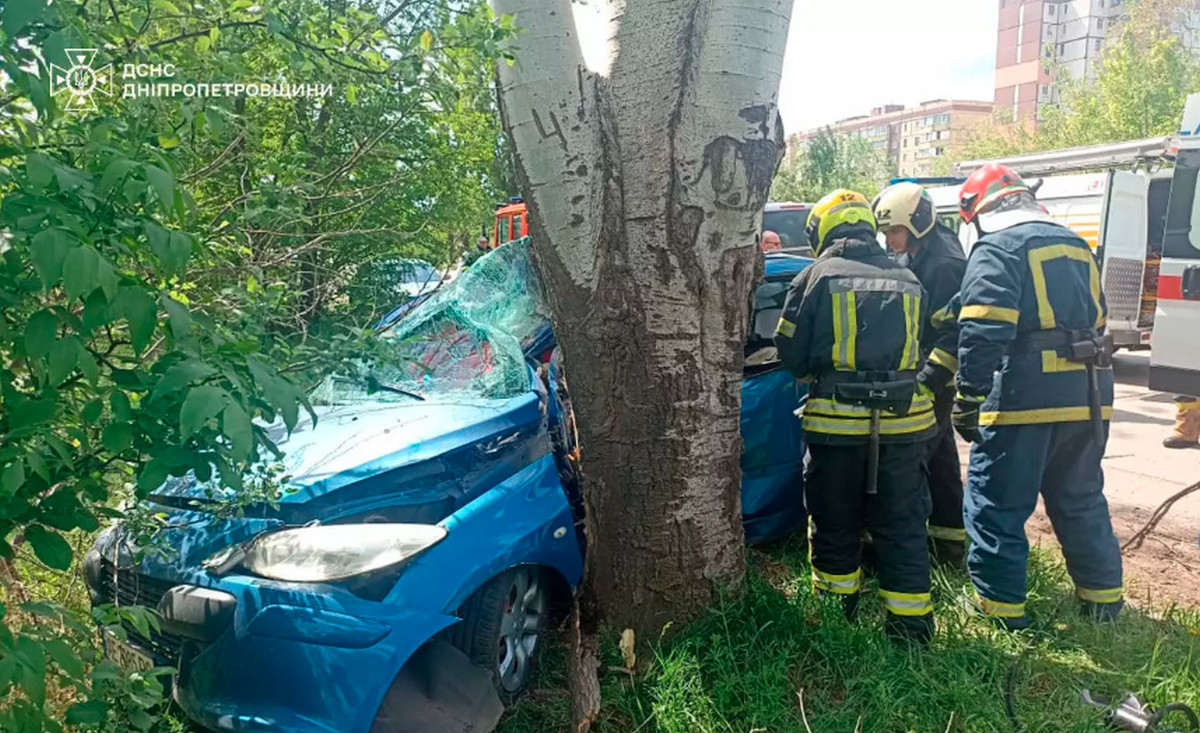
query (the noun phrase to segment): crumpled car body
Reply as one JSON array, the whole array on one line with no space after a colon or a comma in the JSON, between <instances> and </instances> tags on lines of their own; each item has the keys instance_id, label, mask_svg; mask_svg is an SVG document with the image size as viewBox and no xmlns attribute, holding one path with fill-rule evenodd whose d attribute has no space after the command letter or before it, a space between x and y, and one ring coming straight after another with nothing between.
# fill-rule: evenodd
<instances>
[{"instance_id":1,"label":"crumpled car body","mask_svg":"<svg viewBox=\"0 0 1200 733\"><path fill-rule=\"evenodd\" d=\"M171 479L150 496L151 508L167 517L159 544L166 549L136 560L118 525L105 530L84 562L94 602L158 607L164 622L147 638L131 631L128 642L138 653L177 670L172 696L190 718L210 730L348 733L490 729L501 710L487 674L474 681L461 653L445 642L463 607L488 582L516 568L535 568L564 596L580 582L583 568L582 507L571 469L551 333L543 316L508 316L502 334L474 319L515 297L475 291L521 272L517 285L534 291L520 242L490 254L403 319L417 324L397 338L410 359L385 381L425 390L426 399L335 386L315 404L316 423L306 416L290 435L273 425L273 435L283 452L288 485L275 506L250 506L241 516L223 517L213 512L217 490L190 475ZM805 522L801 496L802 433L795 415L804 391L785 371L769 363L749 368L743 387L743 508L748 539L759 542L784 536ZM392 571L330 582L284 582L237 567L216 571L204 563L232 548L248 546L263 536L316 522L322 525L399 523L440 526L445 537ZM380 711L388 707L464 709L445 729L424 721L399 727ZM778 292L809 260L770 256L765 273ZM403 695L399 683L419 663L456 671L417 677ZM465 389L460 364L473 363L481 389ZM758 309L766 325L783 301L777 292ZM448 354L436 340L455 328L455 348Z\"/></svg>"}]
</instances>

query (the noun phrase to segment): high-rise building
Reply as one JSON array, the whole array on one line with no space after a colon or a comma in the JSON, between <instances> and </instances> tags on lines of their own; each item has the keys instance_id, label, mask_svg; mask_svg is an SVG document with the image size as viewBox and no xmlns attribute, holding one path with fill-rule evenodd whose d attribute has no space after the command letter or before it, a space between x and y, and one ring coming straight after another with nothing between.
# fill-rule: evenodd
<instances>
[{"instance_id":1,"label":"high-rise building","mask_svg":"<svg viewBox=\"0 0 1200 733\"><path fill-rule=\"evenodd\" d=\"M1127 15L1129 3L1125 0L999 0L999 16L994 101L997 112L1008 112L1014 120L1038 120L1047 105L1057 104L1059 100L1055 69L1073 79L1093 78L1097 70L1097 64L1104 41L1112 27ZM1193 48L1200 47L1200 38L1195 31L1195 22L1188 22L1178 29L1185 44Z\"/></svg>"},{"instance_id":2,"label":"high-rise building","mask_svg":"<svg viewBox=\"0 0 1200 733\"><path fill-rule=\"evenodd\" d=\"M888 105L873 109L871 114L844 119L827 127L836 133L854 136L864 139L876 150L890 161L893 171L902 176L927 176L935 172L936 161L949 153L951 142L960 138L971 128L992 118L993 104L985 101L951 100L932 100L908 109L901 105ZM798 147L815 137L823 127L798 134L789 139L789 155L795 155Z\"/></svg>"}]
</instances>

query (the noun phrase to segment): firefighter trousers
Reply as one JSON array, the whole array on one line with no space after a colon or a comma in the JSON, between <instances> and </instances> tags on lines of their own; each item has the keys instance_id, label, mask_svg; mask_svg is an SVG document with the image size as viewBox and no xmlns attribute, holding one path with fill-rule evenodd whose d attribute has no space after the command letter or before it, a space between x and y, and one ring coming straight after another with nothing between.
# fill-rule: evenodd
<instances>
[{"instance_id":1,"label":"firefighter trousers","mask_svg":"<svg viewBox=\"0 0 1200 733\"><path fill-rule=\"evenodd\" d=\"M805 478L805 496L812 527L810 546L814 587L819 592L841 596L849 617L855 610L863 579L860 564L863 529L870 531L877 555L876 568L882 604L888 612L885 628L891 636L927 641L932 635L934 625L926 528L930 502L921 479L922 444L885 444L880 447L876 495L867 495L868 445L836 446L810 443Z\"/></svg>"},{"instance_id":2,"label":"firefighter trousers","mask_svg":"<svg viewBox=\"0 0 1200 733\"><path fill-rule=\"evenodd\" d=\"M1106 445L1097 443L1091 425L1086 422L1059 423L981 427L983 441L972 446L963 515L969 537L968 569L984 613L999 619L1025 620L1026 582L1029 547L1024 525L1035 509L1040 491L1080 600L1099 615L1114 616L1123 602L1120 546L1113 532L1108 506L1104 495L1101 462Z\"/></svg>"},{"instance_id":3,"label":"firefighter trousers","mask_svg":"<svg viewBox=\"0 0 1200 733\"><path fill-rule=\"evenodd\" d=\"M956 390L952 387L935 396L935 413L938 425L938 433L928 444L922 467L923 478L928 488L932 503L928 531L930 539L935 542L935 552L947 555L948 560L961 562L966 535L963 520L963 484L957 444L951 418Z\"/></svg>"}]
</instances>

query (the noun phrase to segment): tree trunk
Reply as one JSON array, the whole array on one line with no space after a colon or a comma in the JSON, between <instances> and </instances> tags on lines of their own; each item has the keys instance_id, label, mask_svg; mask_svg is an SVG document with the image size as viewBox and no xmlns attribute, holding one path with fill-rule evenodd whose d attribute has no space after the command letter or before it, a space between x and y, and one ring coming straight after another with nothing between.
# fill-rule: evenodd
<instances>
[{"instance_id":1,"label":"tree trunk","mask_svg":"<svg viewBox=\"0 0 1200 733\"><path fill-rule=\"evenodd\" d=\"M535 259L551 308L579 426L587 517L587 600L610 624L638 629L640 638L653 640L666 622L681 620L710 601L717 587L739 584L744 574L743 530L740 519L740 386L749 309L758 266L757 235L771 179L785 146L776 101L791 0L630 0L614 7L608 29L610 57L605 69L590 71L584 65L568 0L495 0L498 13L513 15L521 28L515 65L499 65L502 113L515 149L519 181L530 207Z\"/></svg>"}]
</instances>

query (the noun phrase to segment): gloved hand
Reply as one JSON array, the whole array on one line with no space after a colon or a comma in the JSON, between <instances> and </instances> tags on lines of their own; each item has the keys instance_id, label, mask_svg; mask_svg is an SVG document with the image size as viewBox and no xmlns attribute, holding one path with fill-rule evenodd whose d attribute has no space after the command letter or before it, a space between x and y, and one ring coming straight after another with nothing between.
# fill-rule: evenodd
<instances>
[{"instance_id":1,"label":"gloved hand","mask_svg":"<svg viewBox=\"0 0 1200 733\"><path fill-rule=\"evenodd\" d=\"M957 433L965 440L971 443L978 443L983 441L979 428L980 410L985 397L975 397L965 396L961 394L957 395L951 417L952 423Z\"/></svg>"},{"instance_id":2,"label":"gloved hand","mask_svg":"<svg viewBox=\"0 0 1200 733\"><path fill-rule=\"evenodd\" d=\"M931 394L938 394L954 383L955 374L945 367L931 362L927 362L916 378L919 385L923 385Z\"/></svg>"}]
</instances>

